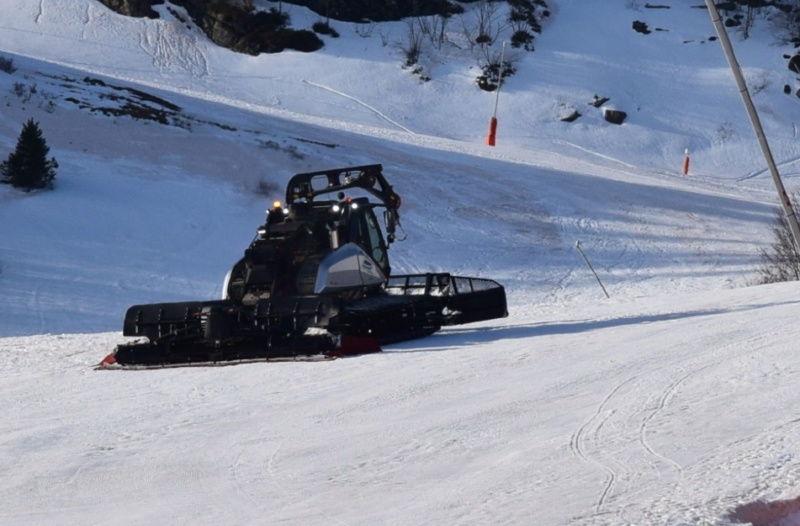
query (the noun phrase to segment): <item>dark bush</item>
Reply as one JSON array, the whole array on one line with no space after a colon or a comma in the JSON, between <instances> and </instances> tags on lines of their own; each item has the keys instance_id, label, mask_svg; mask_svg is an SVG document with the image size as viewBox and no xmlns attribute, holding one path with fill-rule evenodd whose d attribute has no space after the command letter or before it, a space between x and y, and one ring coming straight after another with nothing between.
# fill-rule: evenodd
<instances>
[{"instance_id":1,"label":"dark bush","mask_svg":"<svg viewBox=\"0 0 800 526\"><path fill-rule=\"evenodd\" d=\"M260 47L258 51L269 53L277 53L287 49L291 49L303 52L313 52L322 48L324 44L314 32L309 30L297 30L281 29L279 30L265 33L260 36L257 43Z\"/></svg>"},{"instance_id":2,"label":"dark bush","mask_svg":"<svg viewBox=\"0 0 800 526\"><path fill-rule=\"evenodd\" d=\"M515 48L523 47L527 51L533 51L534 49L533 44L534 38L532 34L527 31L523 30L518 30L512 35L511 39L511 46Z\"/></svg>"},{"instance_id":3,"label":"dark bush","mask_svg":"<svg viewBox=\"0 0 800 526\"><path fill-rule=\"evenodd\" d=\"M491 92L497 89L500 83L500 64L488 64L482 68L483 74L477 77L476 81L481 90ZM509 62L503 62L502 78L504 79L516 73L516 68Z\"/></svg>"},{"instance_id":4,"label":"dark bush","mask_svg":"<svg viewBox=\"0 0 800 526\"><path fill-rule=\"evenodd\" d=\"M287 27L290 22L290 17L288 13L284 13L279 11L274 8L271 8L267 11L260 11L251 15L249 25L252 27L262 29L271 29L273 30Z\"/></svg>"},{"instance_id":5,"label":"dark bush","mask_svg":"<svg viewBox=\"0 0 800 526\"><path fill-rule=\"evenodd\" d=\"M320 34L328 35L334 38L338 38L340 36L339 33L326 22L315 22L312 26L313 32Z\"/></svg>"},{"instance_id":6,"label":"dark bush","mask_svg":"<svg viewBox=\"0 0 800 526\"><path fill-rule=\"evenodd\" d=\"M475 43L478 44L482 45L486 44L490 44L492 43L492 39L489 35L483 34L479 34L475 39Z\"/></svg>"},{"instance_id":7,"label":"dark bush","mask_svg":"<svg viewBox=\"0 0 800 526\"><path fill-rule=\"evenodd\" d=\"M13 59L10 59L0 55L0 71L2 71L9 74L13 74L16 70L16 68L13 63Z\"/></svg>"}]
</instances>

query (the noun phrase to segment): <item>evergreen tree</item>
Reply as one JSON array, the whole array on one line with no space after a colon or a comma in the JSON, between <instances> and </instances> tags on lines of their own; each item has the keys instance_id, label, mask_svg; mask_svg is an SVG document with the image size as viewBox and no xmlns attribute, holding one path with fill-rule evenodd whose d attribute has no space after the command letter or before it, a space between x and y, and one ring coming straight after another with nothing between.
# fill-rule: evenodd
<instances>
[{"instance_id":1,"label":"evergreen tree","mask_svg":"<svg viewBox=\"0 0 800 526\"><path fill-rule=\"evenodd\" d=\"M52 188L58 165L56 158L46 159L50 149L47 145L38 124L33 119L29 119L24 125L21 132L15 149L4 162L0 163L0 176L2 176L2 182L23 189L27 192L36 189Z\"/></svg>"}]
</instances>

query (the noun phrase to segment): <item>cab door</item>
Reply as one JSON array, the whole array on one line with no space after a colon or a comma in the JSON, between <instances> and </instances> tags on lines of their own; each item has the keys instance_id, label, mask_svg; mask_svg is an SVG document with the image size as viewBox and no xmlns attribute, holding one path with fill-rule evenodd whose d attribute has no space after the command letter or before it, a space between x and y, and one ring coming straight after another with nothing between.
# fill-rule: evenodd
<instances>
[{"instance_id":1,"label":"cab door","mask_svg":"<svg viewBox=\"0 0 800 526\"><path fill-rule=\"evenodd\" d=\"M378 221L375 215L373 207L360 207L361 213L358 222L358 239L356 242L369 254L386 276L390 276L390 267L386 243Z\"/></svg>"}]
</instances>

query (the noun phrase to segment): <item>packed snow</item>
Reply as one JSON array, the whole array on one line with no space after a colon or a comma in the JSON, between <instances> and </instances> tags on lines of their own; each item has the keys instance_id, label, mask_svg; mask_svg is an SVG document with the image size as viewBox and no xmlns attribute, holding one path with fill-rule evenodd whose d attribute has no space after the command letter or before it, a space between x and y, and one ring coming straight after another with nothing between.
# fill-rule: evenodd
<instances>
[{"instance_id":1,"label":"packed snow","mask_svg":"<svg viewBox=\"0 0 800 526\"><path fill-rule=\"evenodd\" d=\"M28 193L0 186L0 524L397 525L727 525L788 526L800 524L800 368L795 362L800 283L755 285L779 201L708 13L699 3L665 0L657 10L629 1L547 0L553 10L531 53L509 49L518 71L494 94L477 89L478 61L458 39L465 18L451 21L451 46L429 46L422 60L429 82L401 67L405 21L362 26L331 21L338 33L319 52L247 56L216 47L171 4L159 6L160 20L121 17L94 0L4 0L0 20L0 56L13 60L16 72L0 72L0 158L6 159L26 119L37 120L59 166L54 191ZM337 360L137 371L96 371L93 367L120 342L124 309L138 303L218 298L225 274L252 239L267 207L294 173L378 162L404 202L400 212L406 238L389 249L395 273L438 271L496 279L507 288L508 318L447 329L425 339L385 346L383 353ZM800 103L787 59L795 50L778 42L768 21L759 19L749 39L730 33L788 192L798 187ZM319 18L306 9L282 3L296 28L308 27ZM603 107L624 110L629 116L621 127L603 121ZM499 125L495 148L484 143L496 100ZM634 20L658 29L646 36L631 29ZM573 123L560 120L576 109L583 115ZM578 243L596 272L598 281L576 247ZM595 96L611 100L595 109ZM682 174L687 148L690 174Z\"/></svg>"}]
</instances>

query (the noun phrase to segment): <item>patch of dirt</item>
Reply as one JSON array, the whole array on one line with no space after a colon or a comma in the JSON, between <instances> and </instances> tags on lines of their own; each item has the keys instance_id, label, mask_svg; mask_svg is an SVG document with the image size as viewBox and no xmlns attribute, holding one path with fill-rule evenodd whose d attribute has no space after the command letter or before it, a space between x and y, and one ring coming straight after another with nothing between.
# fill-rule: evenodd
<instances>
[{"instance_id":1,"label":"patch of dirt","mask_svg":"<svg viewBox=\"0 0 800 526\"><path fill-rule=\"evenodd\" d=\"M757 501L737 506L729 515L730 519L739 523L748 524L752 524L752 526L796 526L800 525L800 497L789 500L782 500L767 502L761 501Z\"/></svg>"}]
</instances>

